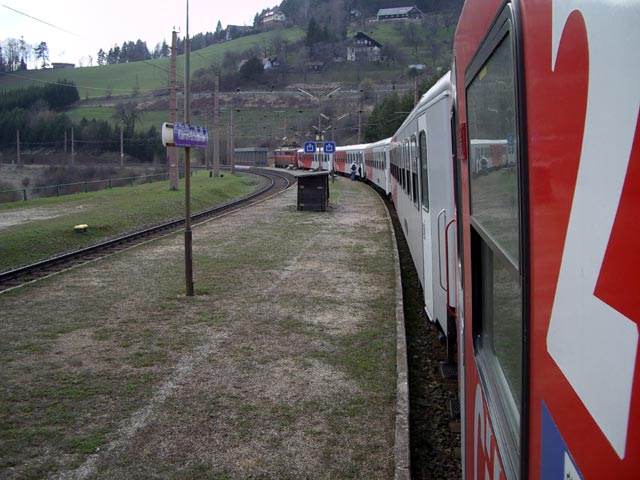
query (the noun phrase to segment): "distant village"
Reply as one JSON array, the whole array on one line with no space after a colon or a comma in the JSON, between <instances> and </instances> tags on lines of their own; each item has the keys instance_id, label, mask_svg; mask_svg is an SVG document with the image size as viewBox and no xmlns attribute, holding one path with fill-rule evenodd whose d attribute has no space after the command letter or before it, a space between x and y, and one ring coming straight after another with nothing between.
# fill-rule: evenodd
<instances>
[{"instance_id":1,"label":"distant village","mask_svg":"<svg viewBox=\"0 0 640 480\"><path fill-rule=\"evenodd\" d=\"M383 60L382 53L383 45L362 31L359 31L348 40L344 57L332 58L333 62L345 61L350 62L378 62ZM424 18L424 14L416 5L406 7L384 8L376 13L376 21L399 20L414 19L419 20ZM277 7L264 12L258 17L257 28L266 29L281 27L287 25L287 16ZM226 41L252 33L257 27L228 25L226 32ZM312 71L322 71L326 65L327 61L318 59L307 62L307 70ZM265 70L277 68L279 63L277 58L263 58L263 65ZM353 19L361 18L362 14L359 10L351 10L350 14ZM421 65L410 65L409 68L421 69L425 66ZM243 65L241 61L239 68Z\"/></svg>"},{"instance_id":2,"label":"distant village","mask_svg":"<svg viewBox=\"0 0 640 480\"><path fill-rule=\"evenodd\" d=\"M306 65L308 71L322 71L329 62L379 62L384 60L382 53L383 45L373 38L362 31L358 31L347 41L346 48L342 55L338 55L330 59L319 58L308 61ZM256 17L255 26L228 25L226 29L215 33L216 41L228 41L262 31L287 26L289 22L286 15L278 6L264 11ZM378 11L374 21L387 21L413 19L420 20L424 18L424 13L416 6L409 6L405 7L383 8ZM264 70L268 70L280 67L279 58L262 58ZM55 69L70 68L76 67L73 63L52 63L51 67ZM353 20L362 18L362 13L355 9L349 12ZM425 66L421 64L409 65L409 67L420 70ZM166 43L162 47L164 57ZM119 62L99 62L99 64ZM242 67L244 61L239 64L238 68ZM106 56L106 52L102 53Z\"/></svg>"}]
</instances>

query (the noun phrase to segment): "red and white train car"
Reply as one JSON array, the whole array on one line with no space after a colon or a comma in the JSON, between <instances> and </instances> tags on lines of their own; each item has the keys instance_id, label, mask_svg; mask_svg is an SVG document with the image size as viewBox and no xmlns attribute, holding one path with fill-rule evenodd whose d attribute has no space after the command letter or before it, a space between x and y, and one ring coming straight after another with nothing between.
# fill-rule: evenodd
<instances>
[{"instance_id":1,"label":"red and white train car","mask_svg":"<svg viewBox=\"0 0 640 480\"><path fill-rule=\"evenodd\" d=\"M306 153L303 148L297 149L297 166L301 169L330 171L332 168L332 160L333 154L324 153L321 147L314 153Z\"/></svg>"},{"instance_id":2,"label":"red and white train car","mask_svg":"<svg viewBox=\"0 0 640 480\"><path fill-rule=\"evenodd\" d=\"M355 163L356 165L356 177L358 178L363 177L365 170L365 148L369 145L365 144L355 144L357 145L340 146L336 147L336 152L334 155L334 168L337 173L349 176L351 175L351 165Z\"/></svg>"},{"instance_id":3,"label":"red and white train car","mask_svg":"<svg viewBox=\"0 0 640 480\"><path fill-rule=\"evenodd\" d=\"M447 338L447 344L451 360L453 361L456 341L454 317L455 291L453 280L455 251L454 206L452 154L451 109L451 73L447 73L422 97L388 144L390 160L389 174L391 195L423 289L425 310L430 320L437 323Z\"/></svg>"},{"instance_id":4,"label":"red and white train car","mask_svg":"<svg viewBox=\"0 0 640 480\"><path fill-rule=\"evenodd\" d=\"M636 0L466 0L454 39L453 80L455 133L457 142L454 162L459 254L457 267L460 398L462 408L464 477L470 479L640 479L640 357L638 353L640 310L640 134L638 128L640 100L640 2ZM471 148L492 139L504 139L514 150L512 166L479 172Z\"/></svg>"},{"instance_id":5,"label":"red and white train car","mask_svg":"<svg viewBox=\"0 0 640 480\"><path fill-rule=\"evenodd\" d=\"M389 169L389 151L391 142L391 138L387 138L373 143L366 146L364 150L364 159L366 178L381 191L388 195L391 191Z\"/></svg>"}]
</instances>

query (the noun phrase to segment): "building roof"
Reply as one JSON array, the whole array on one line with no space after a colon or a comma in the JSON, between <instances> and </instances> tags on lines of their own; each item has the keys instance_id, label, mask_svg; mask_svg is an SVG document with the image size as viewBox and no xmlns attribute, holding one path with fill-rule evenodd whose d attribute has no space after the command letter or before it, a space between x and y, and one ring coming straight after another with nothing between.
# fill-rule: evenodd
<instances>
[{"instance_id":1,"label":"building roof","mask_svg":"<svg viewBox=\"0 0 640 480\"><path fill-rule=\"evenodd\" d=\"M376 15L379 16L405 15L415 10L415 11L421 14L423 13L415 6L408 7L404 7L390 8L380 9Z\"/></svg>"},{"instance_id":2,"label":"building roof","mask_svg":"<svg viewBox=\"0 0 640 480\"><path fill-rule=\"evenodd\" d=\"M362 32L358 32L352 37L351 42L355 42L357 40L367 40L371 46L382 48L384 46L378 42L364 33Z\"/></svg>"}]
</instances>

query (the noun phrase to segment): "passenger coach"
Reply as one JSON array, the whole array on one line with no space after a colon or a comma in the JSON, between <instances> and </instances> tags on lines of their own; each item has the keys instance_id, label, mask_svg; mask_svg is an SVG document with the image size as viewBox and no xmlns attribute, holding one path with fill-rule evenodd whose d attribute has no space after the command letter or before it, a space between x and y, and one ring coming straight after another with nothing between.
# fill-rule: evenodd
<instances>
[{"instance_id":1,"label":"passenger coach","mask_svg":"<svg viewBox=\"0 0 640 480\"><path fill-rule=\"evenodd\" d=\"M640 479L640 359L638 353L640 310L640 235L640 144L638 126L640 103L640 64L636 50L640 44L640 0L466 0L454 38L452 72L439 80L422 98L392 138L368 145L340 147L337 164L347 168L347 155L363 155L365 179L391 195L424 291L424 307L429 319L437 324L446 338L450 363L457 361L462 430L462 467L466 479Z\"/></svg>"},{"instance_id":2,"label":"passenger coach","mask_svg":"<svg viewBox=\"0 0 640 480\"><path fill-rule=\"evenodd\" d=\"M640 64L637 50L640 43L640 1L536 0L526 1L466 0L454 38L453 79L456 155L454 164L458 229L458 331L465 478L504 479L640 479L640 389L638 348L640 237L636 234L640 216L640 150L638 119L640 103Z\"/></svg>"}]
</instances>

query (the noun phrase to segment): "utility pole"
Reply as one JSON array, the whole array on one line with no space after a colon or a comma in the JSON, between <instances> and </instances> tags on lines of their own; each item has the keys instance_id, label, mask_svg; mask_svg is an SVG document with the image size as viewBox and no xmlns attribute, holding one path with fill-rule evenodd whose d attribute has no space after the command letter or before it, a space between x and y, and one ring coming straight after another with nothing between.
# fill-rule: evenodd
<instances>
[{"instance_id":1,"label":"utility pole","mask_svg":"<svg viewBox=\"0 0 640 480\"><path fill-rule=\"evenodd\" d=\"M230 115L230 138L229 142L230 146L230 156L231 174L235 174L235 135L234 112L234 108L232 108Z\"/></svg>"},{"instance_id":2,"label":"utility pole","mask_svg":"<svg viewBox=\"0 0 640 480\"><path fill-rule=\"evenodd\" d=\"M190 147L185 147L185 245L185 266L186 296L194 296L193 273L192 240L191 220L190 183ZM189 27L189 0L187 0L186 34L185 41L185 89L184 112L185 124L190 124L190 50Z\"/></svg>"},{"instance_id":3,"label":"utility pole","mask_svg":"<svg viewBox=\"0 0 640 480\"><path fill-rule=\"evenodd\" d=\"M20 167L21 163L21 159L20 144L20 134L18 129L17 131L17 163Z\"/></svg>"},{"instance_id":4,"label":"utility pole","mask_svg":"<svg viewBox=\"0 0 640 480\"><path fill-rule=\"evenodd\" d=\"M121 125L120 130L120 167L123 168L124 166L124 156L123 137L123 128Z\"/></svg>"},{"instance_id":5,"label":"utility pole","mask_svg":"<svg viewBox=\"0 0 640 480\"><path fill-rule=\"evenodd\" d=\"M213 173L214 177L219 177L220 173L220 135L219 130L220 126L219 109L219 73L216 73L214 87L214 114L213 137Z\"/></svg>"},{"instance_id":6,"label":"utility pole","mask_svg":"<svg viewBox=\"0 0 640 480\"><path fill-rule=\"evenodd\" d=\"M71 131L71 165L74 166L74 162L75 162L74 158L75 154L74 132L74 128L72 126Z\"/></svg>"},{"instance_id":7,"label":"utility pole","mask_svg":"<svg viewBox=\"0 0 640 480\"><path fill-rule=\"evenodd\" d=\"M231 121L230 118L227 124L227 140L226 145L227 149L226 154L227 159L226 160L226 164L231 165Z\"/></svg>"},{"instance_id":8,"label":"utility pole","mask_svg":"<svg viewBox=\"0 0 640 480\"><path fill-rule=\"evenodd\" d=\"M177 53L177 33L174 29L172 33L171 60L170 81L170 122L174 124L177 120L177 83L176 79L177 75L176 71ZM174 147L167 147L169 168L169 176L170 190L179 190L178 159L178 149Z\"/></svg>"},{"instance_id":9,"label":"utility pole","mask_svg":"<svg viewBox=\"0 0 640 480\"><path fill-rule=\"evenodd\" d=\"M358 136L357 143L361 145L362 133L362 124L363 102L363 96L364 92L363 89L360 89L359 105L358 114Z\"/></svg>"}]
</instances>

